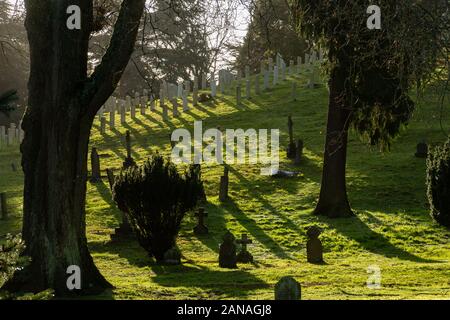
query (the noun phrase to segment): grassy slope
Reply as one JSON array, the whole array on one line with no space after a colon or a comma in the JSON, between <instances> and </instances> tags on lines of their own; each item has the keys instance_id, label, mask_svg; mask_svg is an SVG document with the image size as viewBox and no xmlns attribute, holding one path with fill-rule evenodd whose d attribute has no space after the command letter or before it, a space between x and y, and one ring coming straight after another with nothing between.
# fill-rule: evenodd
<instances>
[{"instance_id":1,"label":"grassy slope","mask_svg":"<svg viewBox=\"0 0 450 320\"><path fill-rule=\"evenodd\" d=\"M291 275L301 282L304 299L399 299L449 298L450 264L449 232L435 224L428 215L424 184L425 160L413 157L416 143L424 137L433 144L444 141L436 115L439 108L432 98L423 105L408 129L395 142L390 153L383 154L364 145L354 133L350 138L348 168L348 190L351 203L358 215L352 219L334 220L311 216L319 189L327 103L327 91L325 87L317 89L302 89L306 79L302 78L288 81L299 81L301 88L297 102L290 101L290 84L286 83L236 107L232 89L224 96L219 96L215 104L203 104L178 118L164 122L159 111L144 116L138 115L138 120L100 136L98 121L93 126L91 145L98 146L103 169L120 167L124 157L123 134L128 128L134 137L132 154L139 163L154 151L169 152L169 134L174 128L185 127L192 129L194 120L204 120L204 128L281 128L281 144L285 147L287 140L287 115L292 113L295 126L295 135L305 141L306 155L300 168L293 167L282 152L282 168L300 170L303 174L299 178L283 180L260 176L258 167L249 165L233 166L230 175L230 202L221 205L218 200L218 181L223 169L219 166L203 166L203 175L207 191L210 235L199 239L191 233L196 220L191 215L186 218L178 243L184 255L183 266L165 267L156 265L134 241L115 244L110 242L110 235L118 224L120 215L112 202L106 178L102 184L93 185L88 182L87 227L89 244L97 265L116 289L96 298L143 299L272 299L274 285L281 276ZM20 227L22 174L11 172L10 165L12 161L19 163L19 153L16 149L0 150L0 189L10 193L12 217L8 222L0 221L0 234L18 231ZM226 270L218 268L218 247L226 227L238 236L242 232L248 232L255 243L249 247L257 262L253 265L240 265L238 270ZM326 265L314 265L306 263L306 240L305 229L313 223L325 228L321 238L325 248ZM380 266L382 273L382 290L367 289L367 268L371 265Z\"/></svg>"}]
</instances>

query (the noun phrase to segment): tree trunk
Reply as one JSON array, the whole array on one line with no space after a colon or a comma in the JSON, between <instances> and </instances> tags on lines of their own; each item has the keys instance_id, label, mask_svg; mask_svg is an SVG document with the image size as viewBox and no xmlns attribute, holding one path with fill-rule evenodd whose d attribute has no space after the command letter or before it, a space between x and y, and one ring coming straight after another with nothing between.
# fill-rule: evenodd
<instances>
[{"instance_id":1,"label":"tree trunk","mask_svg":"<svg viewBox=\"0 0 450 320\"><path fill-rule=\"evenodd\" d=\"M96 112L112 93L120 78L132 52L144 6L144 0L124 0L109 48L101 63L95 70L91 77L87 76L88 48L93 16L92 1L82 0L78 1L82 14L82 30L68 30L66 26L66 10L71 1L26 0L26 25L30 47L31 63L28 106L22 124L25 134L21 148L23 169L25 174L24 197L23 236L26 246L25 255L32 259L30 265L16 275L7 289L36 292L52 288L58 296L64 296L72 294L95 294L112 287L98 271L88 250L85 223L85 208L88 148L90 132ZM67 288L67 280L70 275L66 273L69 266L79 266L81 273L81 290L72 291Z\"/></svg>"},{"instance_id":2,"label":"tree trunk","mask_svg":"<svg viewBox=\"0 0 450 320\"><path fill-rule=\"evenodd\" d=\"M348 133L350 112L349 108L345 106L344 94L345 83L347 76L347 71L346 67L341 65L334 68L331 74L329 85L330 95L326 139L324 151L324 161L321 188L319 199L314 214L326 216L334 218L341 217L348 217L353 215L347 196L346 185L346 164Z\"/></svg>"}]
</instances>

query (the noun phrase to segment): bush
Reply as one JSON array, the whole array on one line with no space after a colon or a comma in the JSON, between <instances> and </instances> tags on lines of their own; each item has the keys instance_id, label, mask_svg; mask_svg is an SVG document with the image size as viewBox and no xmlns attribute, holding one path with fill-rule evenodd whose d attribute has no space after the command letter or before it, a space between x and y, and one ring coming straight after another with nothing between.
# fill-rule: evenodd
<instances>
[{"instance_id":1,"label":"bush","mask_svg":"<svg viewBox=\"0 0 450 320\"><path fill-rule=\"evenodd\" d=\"M141 167L132 167L122 171L116 180L114 187L114 198L119 208L127 214L141 246L159 262L163 261L165 253L175 246L178 233L183 219L186 213L194 208L199 200L204 196L204 190L201 178L199 166L192 166L181 176L174 164L157 154L151 158Z\"/></svg>"},{"instance_id":2,"label":"bush","mask_svg":"<svg viewBox=\"0 0 450 320\"><path fill-rule=\"evenodd\" d=\"M447 227L450 227L450 136L449 138L443 147L437 147L432 151L429 154L427 161L427 194L430 206L430 211L431 215L438 223Z\"/></svg>"}]
</instances>

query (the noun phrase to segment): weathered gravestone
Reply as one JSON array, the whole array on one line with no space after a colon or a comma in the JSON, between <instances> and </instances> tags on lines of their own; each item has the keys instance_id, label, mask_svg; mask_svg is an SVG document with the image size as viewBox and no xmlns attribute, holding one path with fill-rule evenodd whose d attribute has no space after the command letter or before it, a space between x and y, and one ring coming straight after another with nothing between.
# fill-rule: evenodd
<instances>
[{"instance_id":1,"label":"weathered gravestone","mask_svg":"<svg viewBox=\"0 0 450 320\"><path fill-rule=\"evenodd\" d=\"M176 247L173 247L165 252L163 258L163 263L167 265L180 265L181 263L181 254L180 250Z\"/></svg>"},{"instance_id":2,"label":"weathered gravestone","mask_svg":"<svg viewBox=\"0 0 450 320\"><path fill-rule=\"evenodd\" d=\"M125 169L136 165L136 164L133 158L132 159L131 144L131 140L130 131L128 130L127 129L125 141L126 143L126 148L127 156L123 164L123 166Z\"/></svg>"},{"instance_id":3,"label":"weathered gravestone","mask_svg":"<svg viewBox=\"0 0 450 320\"><path fill-rule=\"evenodd\" d=\"M236 105L239 106L241 105L242 94L241 93L241 86L239 83L236 87Z\"/></svg>"},{"instance_id":4,"label":"weathered gravestone","mask_svg":"<svg viewBox=\"0 0 450 320\"><path fill-rule=\"evenodd\" d=\"M189 93L186 89L185 91L184 89L182 98L183 106L183 112L185 112L189 111L188 98L188 93Z\"/></svg>"},{"instance_id":5,"label":"weathered gravestone","mask_svg":"<svg viewBox=\"0 0 450 320\"><path fill-rule=\"evenodd\" d=\"M427 158L428 156L428 146L426 142L424 141L423 141L417 144L417 146L415 156L419 158Z\"/></svg>"},{"instance_id":6,"label":"weathered gravestone","mask_svg":"<svg viewBox=\"0 0 450 320\"><path fill-rule=\"evenodd\" d=\"M295 157L294 164L296 165L300 165L302 156L303 154L303 149L304 145L302 140L300 138L296 143Z\"/></svg>"},{"instance_id":7,"label":"weathered gravestone","mask_svg":"<svg viewBox=\"0 0 450 320\"><path fill-rule=\"evenodd\" d=\"M243 235L242 233L241 239L236 241L239 244L241 244L241 250L237 256L237 262L244 263L252 263L253 261L253 257L249 251L247 249L247 245L252 243L252 240L248 238L248 235L244 233Z\"/></svg>"},{"instance_id":8,"label":"weathered gravestone","mask_svg":"<svg viewBox=\"0 0 450 320\"><path fill-rule=\"evenodd\" d=\"M321 233L321 229L316 226L308 227L307 234L308 239L307 244L307 261L310 263L323 263L323 247L321 242L318 238Z\"/></svg>"},{"instance_id":9,"label":"weathered gravestone","mask_svg":"<svg viewBox=\"0 0 450 320\"><path fill-rule=\"evenodd\" d=\"M100 161L98 153L96 148L92 148L91 153L91 175L90 182L93 183L97 183L101 182L101 174Z\"/></svg>"},{"instance_id":10,"label":"weathered gravestone","mask_svg":"<svg viewBox=\"0 0 450 320\"><path fill-rule=\"evenodd\" d=\"M0 211L2 220L6 220L8 217L7 199L6 193L0 193Z\"/></svg>"},{"instance_id":11,"label":"weathered gravestone","mask_svg":"<svg viewBox=\"0 0 450 320\"><path fill-rule=\"evenodd\" d=\"M207 227L204 222L204 218L208 216L208 214L203 207L199 207L201 208L198 208L198 212L196 214L198 221L197 225L194 228L194 234L199 235L203 235L208 234L209 231Z\"/></svg>"},{"instance_id":12,"label":"weathered gravestone","mask_svg":"<svg viewBox=\"0 0 450 320\"><path fill-rule=\"evenodd\" d=\"M228 197L229 181L229 169L226 165L224 168L224 174L220 179L219 199L220 202L224 202L227 201Z\"/></svg>"},{"instance_id":13,"label":"weathered gravestone","mask_svg":"<svg viewBox=\"0 0 450 320\"><path fill-rule=\"evenodd\" d=\"M289 159L293 159L295 158L296 148L294 140L293 131L293 124L292 117L290 114L288 117L288 124L289 140L289 144L287 150L287 156Z\"/></svg>"},{"instance_id":14,"label":"weathered gravestone","mask_svg":"<svg viewBox=\"0 0 450 320\"><path fill-rule=\"evenodd\" d=\"M175 98L174 97L171 101L173 109L173 117L175 117L175 118L179 117L179 113L178 108L179 107L178 100Z\"/></svg>"},{"instance_id":15,"label":"weathered gravestone","mask_svg":"<svg viewBox=\"0 0 450 320\"><path fill-rule=\"evenodd\" d=\"M103 136L106 132L106 117L102 116L100 119L100 132Z\"/></svg>"},{"instance_id":16,"label":"weathered gravestone","mask_svg":"<svg viewBox=\"0 0 450 320\"><path fill-rule=\"evenodd\" d=\"M300 300L301 298L301 287L299 283L293 278L288 276L281 278L275 287L275 300Z\"/></svg>"},{"instance_id":17,"label":"weathered gravestone","mask_svg":"<svg viewBox=\"0 0 450 320\"><path fill-rule=\"evenodd\" d=\"M227 231L223 238L223 242L220 246L219 253L219 266L222 268L231 268L229 269L237 268L237 262L236 249L235 238L233 234L229 231Z\"/></svg>"}]
</instances>

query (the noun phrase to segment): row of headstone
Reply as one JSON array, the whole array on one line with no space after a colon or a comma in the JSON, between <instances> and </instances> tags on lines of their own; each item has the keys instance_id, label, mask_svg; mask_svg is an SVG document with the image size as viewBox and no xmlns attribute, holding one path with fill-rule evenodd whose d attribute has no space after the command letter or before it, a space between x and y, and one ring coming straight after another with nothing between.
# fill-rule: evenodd
<instances>
[{"instance_id":1,"label":"row of headstone","mask_svg":"<svg viewBox=\"0 0 450 320\"><path fill-rule=\"evenodd\" d=\"M24 131L14 123L11 123L9 127L1 126L0 127L0 148L8 146L18 145L19 144L23 141L24 135Z\"/></svg>"}]
</instances>

